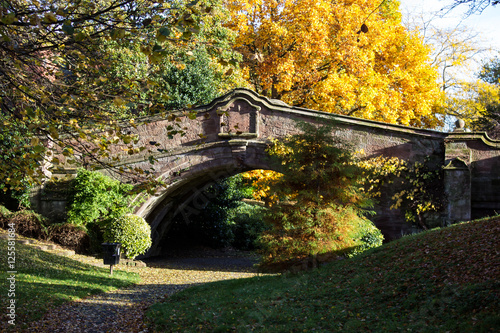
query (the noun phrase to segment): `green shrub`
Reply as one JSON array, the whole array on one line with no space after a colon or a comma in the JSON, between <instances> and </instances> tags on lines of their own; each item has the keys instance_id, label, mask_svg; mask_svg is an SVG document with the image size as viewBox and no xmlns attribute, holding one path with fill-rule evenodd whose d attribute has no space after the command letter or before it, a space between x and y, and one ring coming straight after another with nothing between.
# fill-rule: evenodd
<instances>
[{"instance_id":1,"label":"green shrub","mask_svg":"<svg viewBox=\"0 0 500 333\"><path fill-rule=\"evenodd\" d=\"M252 250L259 246L256 241L258 238L266 228L266 226L263 220L263 213L265 208L260 206L247 204L248 203L241 202L238 207L231 211L231 216L230 218L233 222L232 226L234 238L231 244L234 247L243 250Z\"/></svg>"},{"instance_id":2,"label":"green shrub","mask_svg":"<svg viewBox=\"0 0 500 333\"><path fill-rule=\"evenodd\" d=\"M354 228L355 232L351 237L354 239L357 244L350 250L345 254L349 257L352 257L369 249L381 246L383 242L384 237L381 231L375 226L373 222L367 219L359 219L357 224Z\"/></svg>"},{"instance_id":3,"label":"green shrub","mask_svg":"<svg viewBox=\"0 0 500 333\"><path fill-rule=\"evenodd\" d=\"M68 222L78 226L85 226L90 223L95 222L114 219L131 212L130 199L129 193L132 189L132 185L120 183L120 182L104 175L98 172L93 172L83 169L79 169L76 177L72 182L70 194L68 216Z\"/></svg>"},{"instance_id":4,"label":"green shrub","mask_svg":"<svg viewBox=\"0 0 500 333\"><path fill-rule=\"evenodd\" d=\"M132 259L138 255L143 254L149 249L152 244L151 237L151 229L149 225L142 217L132 214L127 214L123 216L112 220L106 228L104 232L104 241L121 243L124 249L126 257Z\"/></svg>"}]
</instances>

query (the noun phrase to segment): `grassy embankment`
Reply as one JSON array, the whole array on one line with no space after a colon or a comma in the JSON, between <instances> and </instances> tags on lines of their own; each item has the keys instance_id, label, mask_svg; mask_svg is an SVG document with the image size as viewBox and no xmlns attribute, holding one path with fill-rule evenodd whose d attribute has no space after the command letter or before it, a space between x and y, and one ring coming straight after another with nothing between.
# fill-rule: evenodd
<instances>
[{"instance_id":1,"label":"grassy embankment","mask_svg":"<svg viewBox=\"0 0 500 333\"><path fill-rule=\"evenodd\" d=\"M500 265L499 260L500 218L466 223L403 238L367 252L352 259L339 261L324 266L317 270L298 274L286 274L212 283L187 289L151 307L148 314L151 325L159 331L206 332L228 331L245 332L253 331L266 332L421 332L492 332L500 328Z\"/></svg>"},{"instance_id":2,"label":"grassy embankment","mask_svg":"<svg viewBox=\"0 0 500 333\"><path fill-rule=\"evenodd\" d=\"M15 256L13 266L9 266L8 254L8 239L0 239L0 248L2 252L0 263L0 272L1 280L0 284L1 296L2 319L0 323L0 328L7 323L7 306L11 299L15 299L15 328L21 328L27 323L38 319L50 309L69 301L86 297L90 295L100 293L130 285L139 281L139 276L134 273L115 271L111 277L108 268L98 267L80 262L67 257L60 256L33 248L32 246L15 243ZM15 278L14 288L15 295L7 295L12 285L8 279L13 274ZM15 274L8 273L15 270Z\"/></svg>"}]
</instances>

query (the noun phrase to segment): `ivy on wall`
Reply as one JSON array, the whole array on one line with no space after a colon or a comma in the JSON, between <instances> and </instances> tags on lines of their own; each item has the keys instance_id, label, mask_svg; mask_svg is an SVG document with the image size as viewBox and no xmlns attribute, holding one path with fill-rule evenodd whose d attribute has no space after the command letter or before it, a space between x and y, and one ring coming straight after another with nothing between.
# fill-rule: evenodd
<instances>
[{"instance_id":1,"label":"ivy on wall","mask_svg":"<svg viewBox=\"0 0 500 333\"><path fill-rule=\"evenodd\" d=\"M380 156L357 162L359 166L365 170L365 192L373 198L380 197L385 185L390 185L394 191L391 195L393 202L390 209L401 209L404 213L406 221L410 222L425 230L437 226L425 218L431 213L438 213L444 208L444 190L442 181L443 177L441 168L433 168L430 164L428 157L422 162L411 163L396 157L389 157Z\"/></svg>"}]
</instances>

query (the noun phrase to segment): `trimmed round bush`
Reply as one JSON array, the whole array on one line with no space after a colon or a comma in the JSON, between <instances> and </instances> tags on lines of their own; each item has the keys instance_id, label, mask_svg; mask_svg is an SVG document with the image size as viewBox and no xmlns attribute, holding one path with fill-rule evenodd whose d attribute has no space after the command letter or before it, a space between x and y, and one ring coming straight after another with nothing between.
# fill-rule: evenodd
<instances>
[{"instance_id":1,"label":"trimmed round bush","mask_svg":"<svg viewBox=\"0 0 500 333\"><path fill-rule=\"evenodd\" d=\"M143 254L152 246L151 235L151 229L148 223L140 216L132 214L127 214L123 216L112 220L104 232L104 241L111 242L121 243L127 258L132 259L141 254Z\"/></svg>"}]
</instances>

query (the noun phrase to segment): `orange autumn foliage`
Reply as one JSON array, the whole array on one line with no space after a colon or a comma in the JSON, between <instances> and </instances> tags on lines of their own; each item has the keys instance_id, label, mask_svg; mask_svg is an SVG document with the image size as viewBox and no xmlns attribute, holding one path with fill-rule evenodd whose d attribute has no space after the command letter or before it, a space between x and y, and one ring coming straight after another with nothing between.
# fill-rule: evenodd
<instances>
[{"instance_id":1,"label":"orange autumn foliage","mask_svg":"<svg viewBox=\"0 0 500 333\"><path fill-rule=\"evenodd\" d=\"M416 33L409 32L401 23L398 0L362 0L345 0L341 1L311 0L292 1L280 0L225 0L233 19L226 25L238 33L235 49L243 54L243 66L256 91L271 98L279 99L291 105L386 122L422 127L434 127L442 123L436 113L442 103L443 95L437 84L437 71L430 63L429 50Z\"/></svg>"}]
</instances>

